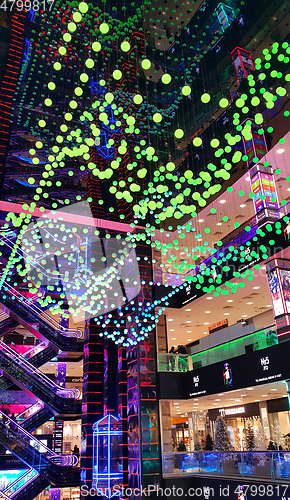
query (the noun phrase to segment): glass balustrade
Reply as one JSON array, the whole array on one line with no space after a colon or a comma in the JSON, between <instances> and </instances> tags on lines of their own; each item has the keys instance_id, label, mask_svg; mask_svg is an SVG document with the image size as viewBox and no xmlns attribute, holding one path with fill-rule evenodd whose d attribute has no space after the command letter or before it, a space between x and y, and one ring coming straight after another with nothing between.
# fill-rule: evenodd
<instances>
[{"instance_id":1,"label":"glass balustrade","mask_svg":"<svg viewBox=\"0 0 290 500\"><path fill-rule=\"evenodd\" d=\"M7 497L12 498L17 493L21 490L25 488L30 483L36 479L39 475L39 473L35 470L31 468L31 469L25 471L23 475L22 475L18 478L10 485L6 488L0 493L0 497L1 499L1 494L3 494Z\"/></svg>"},{"instance_id":2,"label":"glass balustrade","mask_svg":"<svg viewBox=\"0 0 290 500\"><path fill-rule=\"evenodd\" d=\"M273 326L225 343L221 345L209 349L192 355L184 355L164 353L160 353L157 355L158 367L158 371L172 371L179 372L188 371L206 366L242 355L246 354L246 346L252 345L255 352L277 344L278 339L274 325Z\"/></svg>"},{"instance_id":3,"label":"glass balustrade","mask_svg":"<svg viewBox=\"0 0 290 500\"><path fill-rule=\"evenodd\" d=\"M10 306L12 304L14 308L17 307L21 311L28 313L35 319L35 323L41 323L47 326L49 326L54 330L60 334L67 337L82 338L82 331L79 329L73 329L65 328L59 324L56 320L45 312L33 301L28 299L23 295L15 288L5 281L2 286L2 295L1 299L5 306L7 302ZM6 306L9 308L9 305Z\"/></svg>"},{"instance_id":4,"label":"glass balustrade","mask_svg":"<svg viewBox=\"0 0 290 500\"><path fill-rule=\"evenodd\" d=\"M232 476L235 478L244 477L242 478L273 479L290 481L290 451L282 451L272 452L266 451L244 452L206 452L198 451L196 452L172 453L163 453L162 460L163 476L179 476L189 474L206 474L210 476Z\"/></svg>"},{"instance_id":5,"label":"glass balustrade","mask_svg":"<svg viewBox=\"0 0 290 500\"><path fill-rule=\"evenodd\" d=\"M0 340L0 357L5 358L7 362L2 364L0 358L0 364L1 368L5 371L8 367L12 365L14 369L25 369L27 374L29 372L29 377L37 379L37 382L41 382L41 385L45 386L53 392L58 395L64 398L72 398L76 399L80 397L80 391L77 389L62 388L53 382L53 381L37 368L30 363L22 356L16 352L9 346Z\"/></svg>"},{"instance_id":6,"label":"glass balustrade","mask_svg":"<svg viewBox=\"0 0 290 500\"><path fill-rule=\"evenodd\" d=\"M51 450L34 436L1 411L0 412L0 439L6 448L7 444L9 449L13 453L17 446L19 457L19 450L23 451L20 458L24 455L23 458L24 462L39 470L41 468L46 466L48 459L52 464L63 467L74 466L78 464L78 457L74 455L59 455ZM31 459L32 463L28 460Z\"/></svg>"}]
</instances>

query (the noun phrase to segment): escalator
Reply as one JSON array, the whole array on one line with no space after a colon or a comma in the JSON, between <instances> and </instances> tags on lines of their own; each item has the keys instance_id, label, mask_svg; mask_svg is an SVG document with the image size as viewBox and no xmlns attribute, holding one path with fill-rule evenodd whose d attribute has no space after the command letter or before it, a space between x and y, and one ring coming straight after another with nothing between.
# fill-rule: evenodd
<instances>
[{"instance_id":1,"label":"escalator","mask_svg":"<svg viewBox=\"0 0 290 500\"><path fill-rule=\"evenodd\" d=\"M31 433L37 429L42 425L49 420L54 416L52 412L41 403L36 403L30 407L21 414L17 415L17 422L26 430Z\"/></svg>"},{"instance_id":2,"label":"escalator","mask_svg":"<svg viewBox=\"0 0 290 500\"><path fill-rule=\"evenodd\" d=\"M29 475L25 473L21 476L20 480L15 481L12 485L0 493L0 500L28 500L36 498L42 491L50 485L49 481L33 469L29 469L29 471L35 471Z\"/></svg>"},{"instance_id":3,"label":"escalator","mask_svg":"<svg viewBox=\"0 0 290 500\"><path fill-rule=\"evenodd\" d=\"M8 379L31 396L34 396L44 403L47 409L54 414L60 414L64 415L69 414L81 414L81 403L75 400L81 395L77 389L72 389L62 388L53 382L37 368L22 356L14 351L11 347L0 341L0 368Z\"/></svg>"},{"instance_id":4,"label":"escalator","mask_svg":"<svg viewBox=\"0 0 290 500\"><path fill-rule=\"evenodd\" d=\"M64 351L83 351L78 341L82 336L82 331L79 329L69 329L62 326L53 318L45 312L33 301L28 299L6 281L3 284L1 290L0 306L3 311L9 314L11 318L15 320L43 342L47 340L54 346L56 353L58 349Z\"/></svg>"},{"instance_id":5,"label":"escalator","mask_svg":"<svg viewBox=\"0 0 290 500\"><path fill-rule=\"evenodd\" d=\"M52 359L55 355L55 351L49 346L48 347L45 343L41 343L36 346L31 346L30 350L23 354L23 357L28 360L34 367L38 368L40 367ZM3 376L0 379L0 393L5 390L6 390L13 385L10 380Z\"/></svg>"},{"instance_id":6,"label":"escalator","mask_svg":"<svg viewBox=\"0 0 290 500\"><path fill-rule=\"evenodd\" d=\"M69 484L73 486L79 484L79 470L73 469L78 463L78 458L74 455L58 455L47 447L34 436L24 429L10 418L0 411L0 440L2 444L6 449L23 462L31 469L46 479L50 483L59 487Z\"/></svg>"},{"instance_id":7,"label":"escalator","mask_svg":"<svg viewBox=\"0 0 290 500\"><path fill-rule=\"evenodd\" d=\"M67 389L59 386L41 372L38 368L63 351L82 351L82 345L79 340L82 335L82 330L65 328L43 310L33 300L28 299L6 281L1 289L0 307L3 311L0 315L0 337L20 324L41 341L37 346L33 346L23 356L16 352L15 347L9 346L0 340L0 391L7 389L13 384L39 401L19 416L17 422L12 422L10 418L0 412L0 446L7 450L29 467L29 473L24 473L21 479L0 493L0 500L31 500L51 484L57 487L68 486L78 486L80 482L80 471L74 467L78 461L77 457L70 455L63 456L55 454L34 437L31 433L55 415L81 415L81 402L77 400L80 394L77 389ZM4 425L2 416L12 424Z\"/></svg>"}]
</instances>

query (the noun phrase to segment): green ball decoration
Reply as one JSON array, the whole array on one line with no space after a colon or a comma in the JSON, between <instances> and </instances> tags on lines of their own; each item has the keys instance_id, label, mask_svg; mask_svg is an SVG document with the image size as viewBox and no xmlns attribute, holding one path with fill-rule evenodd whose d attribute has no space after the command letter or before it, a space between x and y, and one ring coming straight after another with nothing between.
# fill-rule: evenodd
<instances>
[{"instance_id":1,"label":"green ball decoration","mask_svg":"<svg viewBox=\"0 0 290 500\"><path fill-rule=\"evenodd\" d=\"M101 45L98 41L94 41L96 42L93 42L92 47L93 51L95 52L99 52L101 49Z\"/></svg>"},{"instance_id":2,"label":"green ball decoration","mask_svg":"<svg viewBox=\"0 0 290 500\"><path fill-rule=\"evenodd\" d=\"M159 113L155 113L153 116L153 121L157 123L160 123L162 120L162 115Z\"/></svg>"},{"instance_id":3,"label":"green ball decoration","mask_svg":"<svg viewBox=\"0 0 290 500\"><path fill-rule=\"evenodd\" d=\"M191 94L191 90L190 86L186 85L181 89L182 94L185 96L189 96Z\"/></svg>"},{"instance_id":4,"label":"green ball decoration","mask_svg":"<svg viewBox=\"0 0 290 500\"><path fill-rule=\"evenodd\" d=\"M220 143L218 139L215 138L211 140L210 144L212 148L216 148L218 147Z\"/></svg>"},{"instance_id":5,"label":"green ball decoration","mask_svg":"<svg viewBox=\"0 0 290 500\"><path fill-rule=\"evenodd\" d=\"M80 2L78 6L79 11L83 14L85 14L88 10L88 4L85 2Z\"/></svg>"},{"instance_id":6,"label":"green ball decoration","mask_svg":"<svg viewBox=\"0 0 290 500\"><path fill-rule=\"evenodd\" d=\"M95 63L94 63L93 59L90 59L90 58L86 60L85 63L86 67L90 69L92 69L93 68Z\"/></svg>"},{"instance_id":7,"label":"green ball decoration","mask_svg":"<svg viewBox=\"0 0 290 500\"><path fill-rule=\"evenodd\" d=\"M221 108L226 108L229 104L229 103L228 99L224 98L222 98L221 100L220 98L219 104Z\"/></svg>"},{"instance_id":8,"label":"green ball decoration","mask_svg":"<svg viewBox=\"0 0 290 500\"><path fill-rule=\"evenodd\" d=\"M198 147L202 145L202 139L199 137L195 137L193 140L193 145L196 147Z\"/></svg>"},{"instance_id":9,"label":"green ball decoration","mask_svg":"<svg viewBox=\"0 0 290 500\"><path fill-rule=\"evenodd\" d=\"M144 59L141 61L141 65L144 70L149 70L151 68L151 64L150 60L146 59Z\"/></svg>"},{"instance_id":10,"label":"green ball decoration","mask_svg":"<svg viewBox=\"0 0 290 500\"><path fill-rule=\"evenodd\" d=\"M136 94L133 99L133 100L136 105L140 105L143 101L143 96L142 98L141 94Z\"/></svg>"},{"instance_id":11,"label":"green ball decoration","mask_svg":"<svg viewBox=\"0 0 290 500\"><path fill-rule=\"evenodd\" d=\"M119 80L122 78L122 72L119 70L114 70L113 75L112 75L114 79L118 81Z\"/></svg>"},{"instance_id":12,"label":"green ball decoration","mask_svg":"<svg viewBox=\"0 0 290 500\"><path fill-rule=\"evenodd\" d=\"M176 129L174 133L174 134L177 139L181 139L184 135L184 131L181 129Z\"/></svg>"},{"instance_id":13,"label":"green ball decoration","mask_svg":"<svg viewBox=\"0 0 290 500\"><path fill-rule=\"evenodd\" d=\"M75 32L77 28L76 24L74 22L70 22L68 25L68 30L71 32Z\"/></svg>"},{"instance_id":14,"label":"green ball decoration","mask_svg":"<svg viewBox=\"0 0 290 500\"><path fill-rule=\"evenodd\" d=\"M129 51L131 47L129 42L127 41L123 41L121 44L121 49L123 52L127 52Z\"/></svg>"},{"instance_id":15,"label":"green ball decoration","mask_svg":"<svg viewBox=\"0 0 290 500\"><path fill-rule=\"evenodd\" d=\"M171 82L172 78L168 73L166 73L162 75L161 80L163 84L169 84Z\"/></svg>"},{"instance_id":16,"label":"green ball decoration","mask_svg":"<svg viewBox=\"0 0 290 500\"><path fill-rule=\"evenodd\" d=\"M106 23L101 23L99 27L101 33L103 34L107 34L109 31L109 25Z\"/></svg>"},{"instance_id":17,"label":"green ball decoration","mask_svg":"<svg viewBox=\"0 0 290 500\"><path fill-rule=\"evenodd\" d=\"M201 101L206 104L207 103L209 102L211 98L209 94L208 93L204 93L201 97Z\"/></svg>"}]
</instances>

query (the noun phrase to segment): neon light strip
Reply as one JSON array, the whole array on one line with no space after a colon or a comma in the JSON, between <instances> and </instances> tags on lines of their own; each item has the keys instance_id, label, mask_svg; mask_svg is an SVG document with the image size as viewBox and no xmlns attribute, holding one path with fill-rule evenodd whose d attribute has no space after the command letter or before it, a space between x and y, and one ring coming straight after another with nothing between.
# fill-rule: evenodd
<instances>
[{"instance_id":1,"label":"neon light strip","mask_svg":"<svg viewBox=\"0 0 290 500\"><path fill-rule=\"evenodd\" d=\"M81 224L86 226L90 226L122 232L133 232L137 228L142 229L142 226L135 226L132 228L129 224L90 217L78 215L74 215L69 213L61 212L57 212L48 210L40 211L38 207L34 207L33 217L37 217L48 218L69 222ZM22 205L17 203L13 203L4 201L0 201L0 211L18 213L30 213L29 210L24 210Z\"/></svg>"}]
</instances>

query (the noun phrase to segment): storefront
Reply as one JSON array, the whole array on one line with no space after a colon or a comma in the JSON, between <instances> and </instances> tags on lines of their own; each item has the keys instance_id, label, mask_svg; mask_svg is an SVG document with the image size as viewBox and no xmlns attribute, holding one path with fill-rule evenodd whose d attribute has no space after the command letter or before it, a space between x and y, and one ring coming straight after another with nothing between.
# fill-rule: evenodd
<instances>
[{"instance_id":1,"label":"storefront","mask_svg":"<svg viewBox=\"0 0 290 500\"><path fill-rule=\"evenodd\" d=\"M290 438L288 435L290 432L290 415L289 411L288 398L284 398L246 404L240 404L239 406L223 408L211 409L208 413L211 434L213 437L215 432L216 418L220 415L224 418L231 443L236 451L240 451L247 450L247 437L252 429L255 450L266 450L272 441L274 448L288 449L290 442Z\"/></svg>"}]
</instances>

